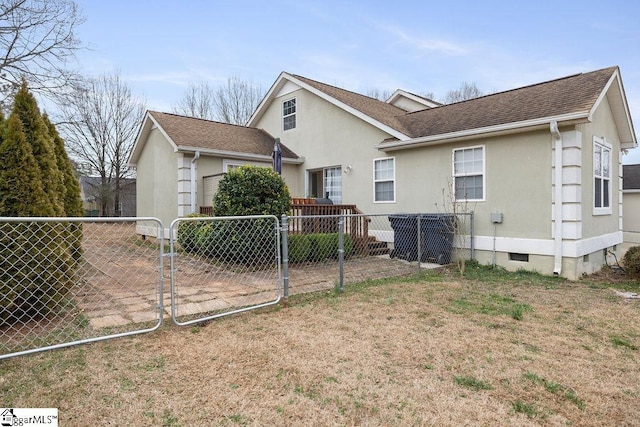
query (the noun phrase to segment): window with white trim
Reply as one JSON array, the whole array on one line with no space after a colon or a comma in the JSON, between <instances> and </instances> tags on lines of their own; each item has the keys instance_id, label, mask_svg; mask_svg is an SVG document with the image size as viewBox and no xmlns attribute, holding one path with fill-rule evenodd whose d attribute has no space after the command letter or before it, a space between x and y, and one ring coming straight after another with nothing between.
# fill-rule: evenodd
<instances>
[{"instance_id":1,"label":"window with white trim","mask_svg":"<svg viewBox=\"0 0 640 427\"><path fill-rule=\"evenodd\" d=\"M453 188L455 200L475 200L479 201L484 200L485 196L484 183L485 172L484 157L484 146L479 146L453 150Z\"/></svg>"},{"instance_id":2,"label":"window with white trim","mask_svg":"<svg viewBox=\"0 0 640 427\"><path fill-rule=\"evenodd\" d=\"M612 166L611 145L606 142L603 138L594 137L593 152L594 194L594 214L611 214L611 174Z\"/></svg>"},{"instance_id":3,"label":"window with white trim","mask_svg":"<svg viewBox=\"0 0 640 427\"><path fill-rule=\"evenodd\" d=\"M374 202L395 202L395 158L383 158L381 159L374 159Z\"/></svg>"},{"instance_id":4,"label":"window with white trim","mask_svg":"<svg viewBox=\"0 0 640 427\"><path fill-rule=\"evenodd\" d=\"M296 98L294 98L283 102L283 129L284 131L296 128Z\"/></svg>"}]
</instances>

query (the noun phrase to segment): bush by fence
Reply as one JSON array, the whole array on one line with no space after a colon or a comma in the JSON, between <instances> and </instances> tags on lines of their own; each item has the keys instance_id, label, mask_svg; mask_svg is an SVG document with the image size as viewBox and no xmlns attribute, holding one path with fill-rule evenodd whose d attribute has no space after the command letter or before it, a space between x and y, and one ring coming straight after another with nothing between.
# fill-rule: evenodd
<instances>
[{"instance_id":1,"label":"bush by fence","mask_svg":"<svg viewBox=\"0 0 640 427\"><path fill-rule=\"evenodd\" d=\"M339 247L339 233L314 233L312 234L292 234L288 236L288 258L290 263L319 262L329 259L337 259ZM349 235L345 234L343 238L344 257L348 257L354 254L354 250L353 241Z\"/></svg>"},{"instance_id":2,"label":"bush by fence","mask_svg":"<svg viewBox=\"0 0 640 427\"><path fill-rule=\"evenodd\" d=\"M640 279L640 246L633 246L627 250L623 258L624 267L628 275L634 278Z\"/></svg>"}]
</instances>

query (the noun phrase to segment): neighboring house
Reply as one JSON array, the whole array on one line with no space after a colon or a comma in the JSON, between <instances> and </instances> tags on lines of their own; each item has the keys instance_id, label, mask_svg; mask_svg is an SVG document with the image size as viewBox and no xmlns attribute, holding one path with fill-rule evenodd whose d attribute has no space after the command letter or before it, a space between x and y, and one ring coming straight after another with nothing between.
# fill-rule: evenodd
<instances>
[{"instance_id":1,"label":"neighboring house","mask_svg":"<svg viewBox=\"0 0 640 427\"><path fill-rule=\"evenodd\" d=\"M172 213L161 220L195 211L196 203L189 204L189 176L191 165L198 163L196 201L205 189L197 153L207 149L218 163L214 173L224 172L224 162L229 153L258 156L268 166L273 138L278 138L293 153L283 173L294 197L328 197L335 203L354 204L365 213L449 212L455 202L458 210L475 211L474 245L477 259L483 263L495 262L509 269L523 268L572 278L598 270L605 262L607 250L616 252L622 238L621 151L638 146L618 67L611 67L444 106L404 91L396 91L387 103L297 75L281 73L245 127L226 125L226 135L196 135L189 127L169 129L162 120L199 123L204 121L151 112L145 118L130 162L137 166L140 185L138 215L159 215L167 204L158 205L159 200L171 201ZM248 132L269 135L262 152L236 144L235 139ZM370 230L378 236L390 236L389 230ZM210 148L208 144L225 144L225 148ZM491 221L500 215L503 220L496 225Z\"/></svg>"},{"instance_id":2,"label":"neighboring house","mask_svg":"<svg viewBox=\"0 0 640 427\"><path fill-rule=\"evenodd\" d=\"M623 217L623 223L624 241L633 246L640 245L640 164L623 165L623 198L624 202Z\"/></svg>"},{"instance_id":3,"label":"neighboring house","mask_svg":"<svg viewBox=\"0 0 640 427\"><path fill-rule=\"evenodd\" d=\"M114 204L114 188L115 184L111 182L104 186L100 177L81 176L79 180L80 182L81 196L85 212L85 216L109 216L132 217L136 216L136 179L130 178L122 178L120 184L121 186L118 210Z\"/></svg>"},{"instance_id":4,"label":"neighboring house","mask_svg":"<svg viewBox=\"0 0 640 427\"><path fill-rule=\"evenodd\" d=\"M144 118L130 158L130 164L137 168L138 200L137 216L149 216L158 218L163 222L166 237L172 220L192 213L199 213L201 207L210 207L219 181L225 172L235 167L247 164L271 167L275 138L263 130L152 111L148 111ZM282 144L283 162L282 175L288 183L292 195L302 191L302 186L296 186L298 167L305 161ZM139 234L154 235L153 231L138 227Z\"/></svg>"}]
</instances>

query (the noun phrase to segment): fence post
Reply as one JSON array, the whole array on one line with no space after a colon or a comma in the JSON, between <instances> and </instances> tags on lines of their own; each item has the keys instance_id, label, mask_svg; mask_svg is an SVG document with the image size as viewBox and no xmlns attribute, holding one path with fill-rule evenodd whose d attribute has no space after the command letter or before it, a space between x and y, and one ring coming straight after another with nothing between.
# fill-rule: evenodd
<instances>
[{"instance_id":1,"label":"fence post","mask_svg":"<svg viewBox=\"0 0 640 427\"><path fill-rule=\"evenodd\" d=\"M340 215L338 222L338 247L339 269L339 280L340 292L344 292L344 232L343 227L344 229L344 216Z\"/></svg>"},{"instance_id":2,"label":"fence post","mask_svg":"<svg viewBox=\"0 0 640 427\"><path fill-rule=\"evenodd\" d=\"M285 305L288 301L289 291L289 287L288 244L288 220L287 216L283 214L282 217L281 234L282 232L282 254L283 294Z\"/></svg>"},{"instance_id":3,"label":"fence post","mask_svg":"<svg viewBox=\"0 0 640 427\"><path fill-rule=\"evenodd\" d=\"M417 216L417 259L418 274L421 270L422 247L421 240L422 240L421 229L421 214L418 213Z\"/></svg>"},{"instance_id":4,"label":"fence post","mask_svg":"<svg viewBox=\"0 0 640 427\"><path fill-rule=\"evenodd\" d=\"M474 233L474 211L470 211L470 244L471 256L471 260L475 260L475 256Z\"/></svg>"}]
</instances>

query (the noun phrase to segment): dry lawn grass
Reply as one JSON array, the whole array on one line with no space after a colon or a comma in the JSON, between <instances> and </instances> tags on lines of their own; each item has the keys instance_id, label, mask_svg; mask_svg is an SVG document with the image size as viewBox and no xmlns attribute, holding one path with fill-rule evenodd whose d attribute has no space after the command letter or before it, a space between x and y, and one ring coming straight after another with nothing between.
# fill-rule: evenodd
<instances>
[{"instance_id":1,"label":"dry lawn grass","mask_svg":"<svg viewBox=\"0 0 640 427\"><path fill-rule=\"evenodd\" d=\"M618 298L611 288L621 289L625 284L613 283L605 276L576 284L530 274L510 274L472 267L468 279L460 278L452 272L430 273L419 278L355 285L339 296L333 292L291 298L290 306L241 315L190 328L165 327L156 333L7 360L0 362L0 401L6 407L58 407L62 426L139 425L191 426L198 425L546 425L640 425L640 301Z\"/></svg>"}]
</instances>

